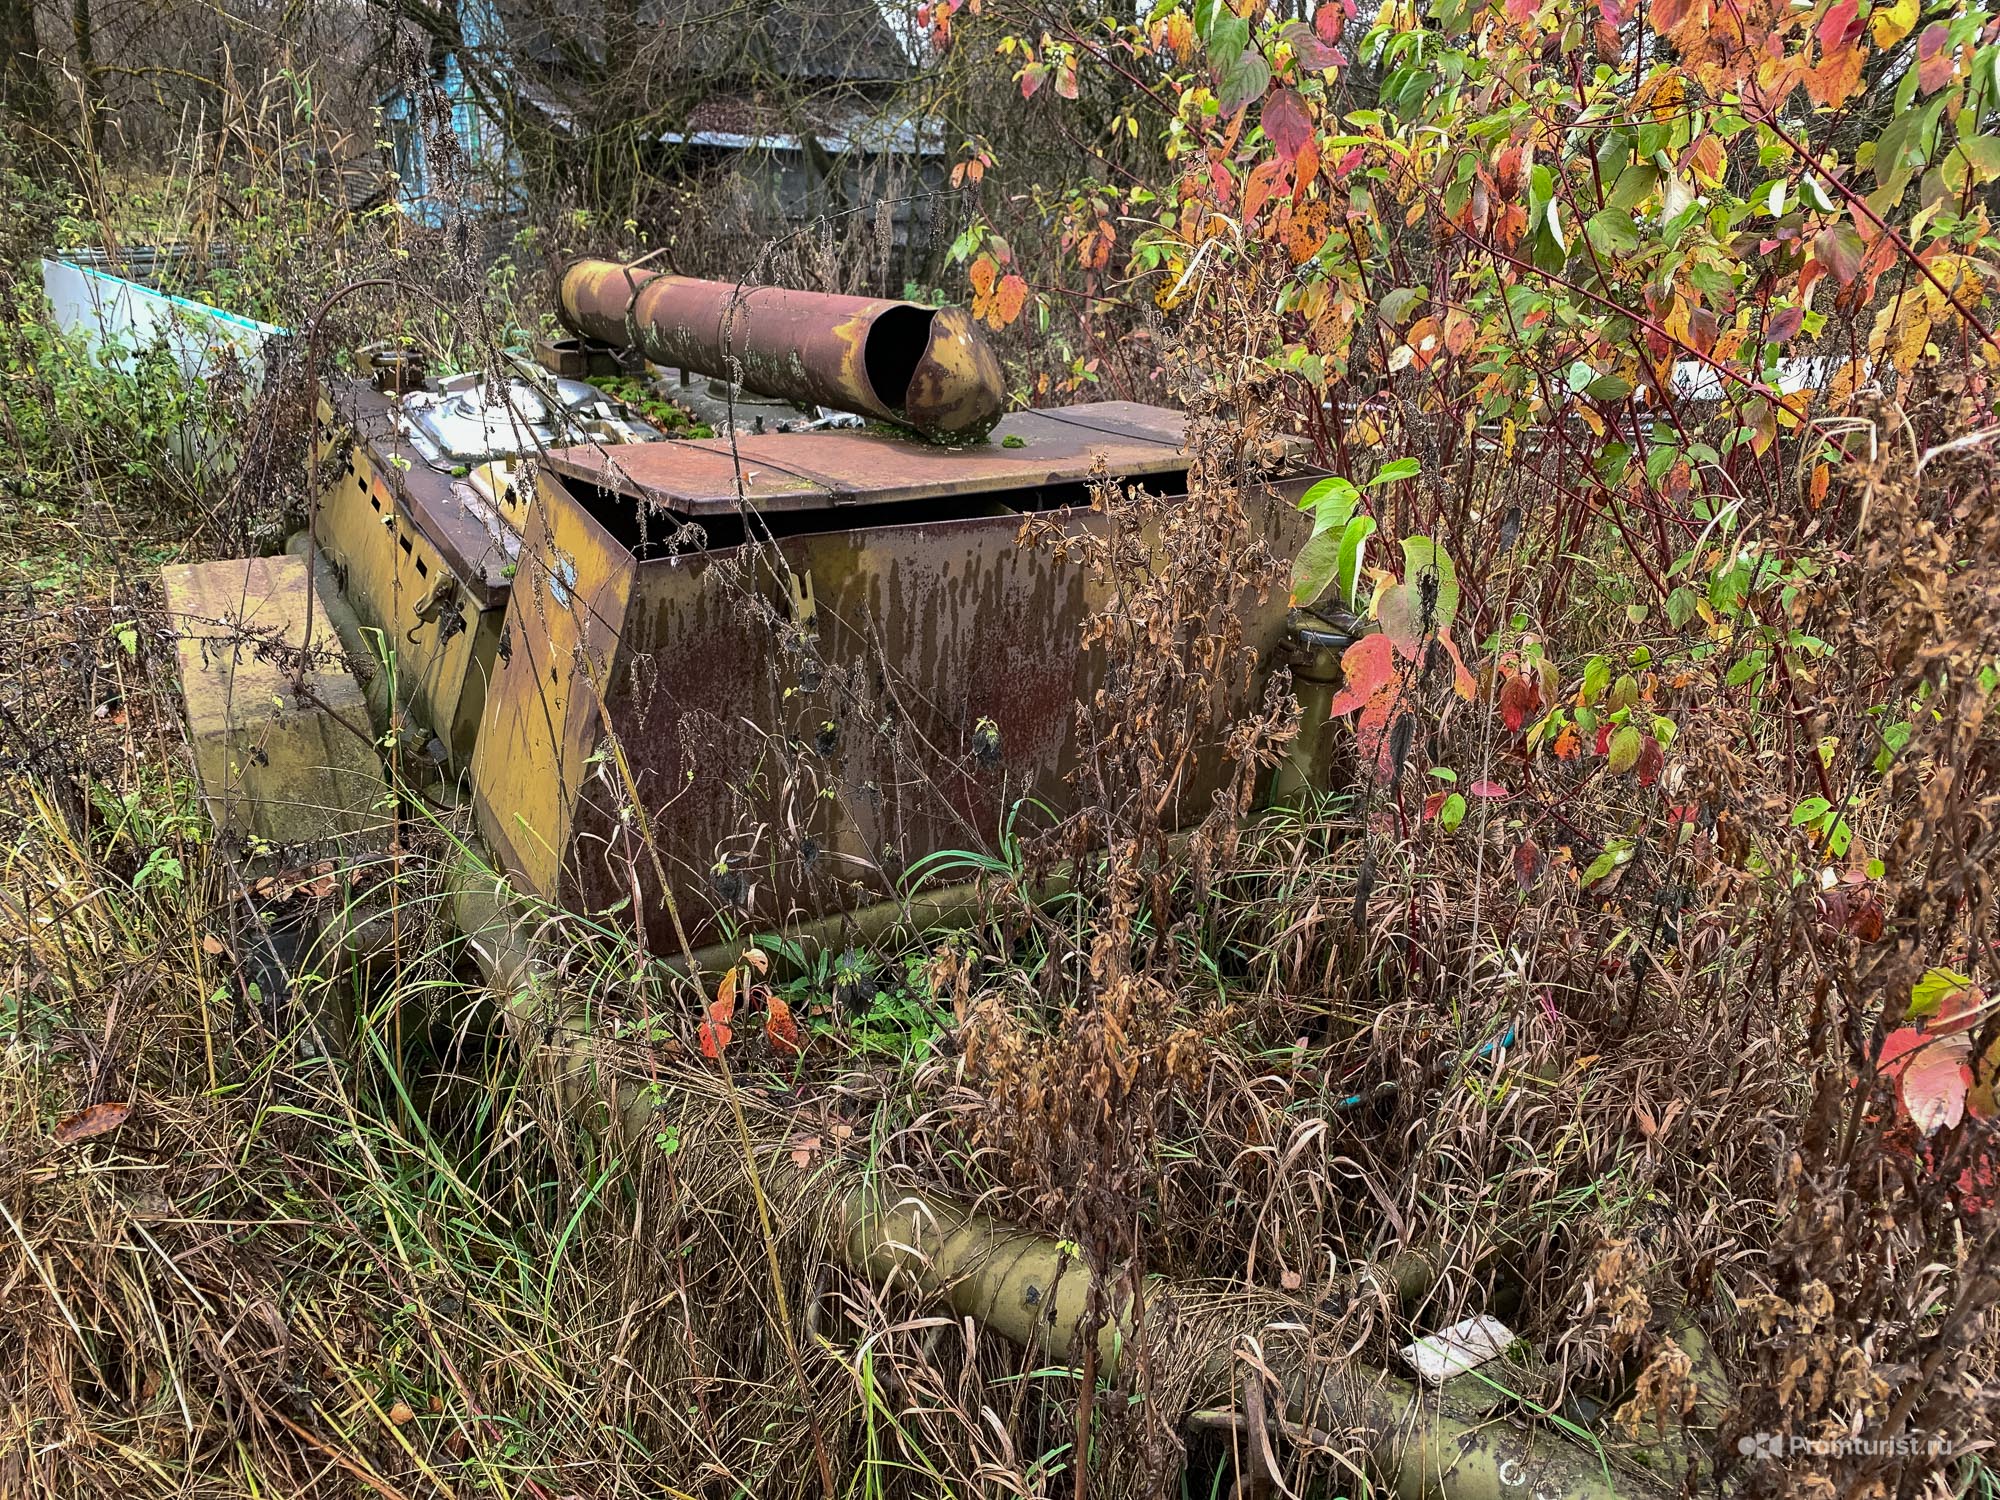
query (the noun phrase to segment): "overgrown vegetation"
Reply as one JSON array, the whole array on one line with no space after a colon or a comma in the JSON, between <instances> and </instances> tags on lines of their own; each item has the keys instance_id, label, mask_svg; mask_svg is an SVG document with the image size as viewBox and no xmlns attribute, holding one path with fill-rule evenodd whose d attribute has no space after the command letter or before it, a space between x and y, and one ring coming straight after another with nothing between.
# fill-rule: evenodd
<instances>
[{"instance_id":1,"label":"overgrown vegetation","mask_svg":"<svg viewBox=\"0 0 2000 1500\"><path fill-rule=\"evenodd\" d=\"M8 166L0 348L2 910L12 963L0 976L0 1494L1356 1495L1383 1487L1498 1500L1471 1472L1419 1474L1407 1435L1449 1431L1482 1455L1529 1432L1568 1455L1564 1493L1987 1496L1996 1488L1995 841L2000 624L1993 17L1970 6L1467 5L1157 6L1142 15L933 0L900 108L949 126L950 180L924 213L951 228L912 275L962 287L1030 400L1166 400L1189 413L1187 498L1097 485L1098 530L1027 526L1113 601L1083 624L1107 686L1074 710L1080 763L1065 806L1012 809L1003 840L913 862L908 893L978 882L968 929L828 948L746 921L707 973L629 909L537 912L506 962L463 942L451 893L478 841L465 811L409 791L385 898L396 914L389 961L288 984L194 797L158 565L283 547L313 493L306 394L371 342L417 347L434 371L486 368L551 324L539 257L599 234L675 247L707 222L660 162L619 165L614 204L530 180L517 223L446 212L441 228L328 191L375 137L286 59L254 88L218 74L216 125L119 145L90 96ZM57 329L37 285L45 250L157 239L194 247L173 289L294 330L266 367L189 386L164 347L106 361ZM1303 684L1245 648L1244 611L1284 599L1350 634L1331 711L1335 787L1269 808L1270 773L1304 734ZM891 218L857 203L762 246L744 274L817 286L861 285L887 265ZM1077 1312L1084 1337L1022 1346L936 1285L955 1205L979 1205L965 1266ZM1383 1394L1410 1340L1486 1311L1521 1336L1508 1360L1407 1411ZM894 662L837 659L763 593L754 541L742 606L892 739ZM804 800L864 795L772 724L748 724ZM1303 460L1323 470L1292 546L1250 518L1270 483ZM664 806L633 807L612 738L637 890ZM286 889L295 907L360 900L341 871L309 869ZM896 1256L855 1248L889 1222L913 1238ZM420 108L445 178L447 111ZM328 1045L326 992L353 1035Z\"/></svg>"}]
</instances>

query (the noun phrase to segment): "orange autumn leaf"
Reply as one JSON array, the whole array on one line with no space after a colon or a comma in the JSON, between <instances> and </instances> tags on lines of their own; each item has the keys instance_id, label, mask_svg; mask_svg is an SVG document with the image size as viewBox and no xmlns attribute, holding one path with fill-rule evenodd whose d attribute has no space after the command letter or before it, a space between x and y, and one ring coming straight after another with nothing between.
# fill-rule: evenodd
<instances>
[{"instance_id":1,"label":"orange autumn leaf","mask_svg":"<svg viewBox=\"0 0 2000 1500\"><path fill-rule=\"evenodd\" d=\"M969 272L969 278L976 294L983 298L991 295L998 273L997 263L990 258L982 255L973 262Z\"/></svg>"},{"instance_id":2,"label":"orange autumn leaf","mask_svg":"<svg viewBox=\"0 0 2000 1500\"><path fill-rule=\"evenodd\" d=\"M733 1019L737 999L740 969L732 965L725 973L718 986L715 999L709 1008L709 1015L718 1022L727 1022Z\"/></svg>"},{"instance_id":3,"label":"orange autumn leaf","mask_svg":"<svg viewBox=\"0 0 2000 1500\"><path fill-rule=\"evenodd\" d=\"M1284 166L1277 158L1269 158L1257 165L1250 173L1244 188L1243 199L1243 217L1246 224L1255 221L1264 205L1270 200Z\"/></svg>"},{"instance_id":4,"label":"orange autumn leaf","mask_svg":"<svg viewBox=\"0 0 2000 1500\"><path fill-rule=\"evenodd\" d=\"M1412 366L1420 372L1428 368L1441 352L1443 345L1443 334L1437 319L1427 315L1410 328L1406 341L1413 354Z\"/></svg>"},{"instance_id":5,"label":"orange autumn leaf","mask_svg":"<svg viewBox=\"0 0 2000 1500\"><path fill-rule=\"evenodd\" d=\"M1317 138L1309 138L1302 146L1293 163L1293 181L1292 195L1295 201L1302 201L1307 190L1319 171L1321 156Z\"/></svg>"},{"instance_id":6,"label":"orange autumn leaf","mask_svg":"<svg viewBox=\"0 0 2000 1500\"><path fill-rule=\"evenodd\" d=\"M712 1060L718 1059L723 1049L727 1047L733 1038L733 1030L728 1024L711 1020L703 1020L698 1029L698 1045L703 1056Z\"/></svg>"},{"instance_id":7,"label":"orange autumn leaf","mask_svg":"<svg viewBox=\"0 0 2000 1500\"><path fill-rule=\"evenodd\" d=\"M1001 280L994 293L992 309L987 322L997 329L1012 323L1020 316L1028 295L1028 285L1022 277L1014 273L1010 273Z\"/></svg>"},{"instance_id":8,"label":"orange autumn leaf","mask_svg":"<svg viewBox=\"0 0 2000 1500\"><path fill-rule=\"evenodd\" d=\"M53 1129L52 1138L56 1144L65 1146L74 1144L109 1133L124 1123L131 1111L130 1103L99 1103L65 1118Z\"/></svg>"},{"instance_id":9,"label":"orange autumn leaf","mask_svg":"<svg viewBox=\"0 0 2000 1500\"><path fill-rule=\"evenodd\" d=\"M1326 204L1319 202L1309 202L1295 206L1285 232L1285 239L1288 255L1294 264L1303 264L1315 256L1330 234L1330 213Z\"/></svg>"},{"instance_id":10,"label":"orange autumn leaf","mask_svg":"<svg viewBox=\"0 0 2000 1500\"><path fill-rule=\"evenodd\" d=\"M1712 189L1720 187L1727 165L1727 153L1723 142L1712 134L1701 137L1683 156L1683 165L1702 186Z\"/></svg>"},{"instance_id":11,"label":"orange autumn leaf","mask_svg":"<svg viewBox=\"0 0 2000 1500\"><path fill-rule=\"evenodd\" d=\"M773 1049L781 1054L796 1055L801 1051L798 1027L787 1002L775 995L769 999L765 1024L765 1035Z\"/></svg>"},{"instance_id":12,"label":"orange autumn leaf","mask_svg":"<svg viewBox=\"0 0 2000 1500\"><path fill-rule=\"evenodd\" d=\"M1832 108L1840 108L1861 88L1864 58L1862 49L1855 45L1846 47L1822 59L1820 64L1805 74L1804 81L1808 95L1814 102Z\"/></svg>"}]
</instances>

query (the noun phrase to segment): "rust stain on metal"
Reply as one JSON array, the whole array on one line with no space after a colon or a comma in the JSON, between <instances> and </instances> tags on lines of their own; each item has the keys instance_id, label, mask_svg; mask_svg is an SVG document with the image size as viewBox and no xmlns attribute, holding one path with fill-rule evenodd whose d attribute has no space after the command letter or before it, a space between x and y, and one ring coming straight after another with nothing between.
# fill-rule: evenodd
<instances>
[{"instance_id":1,"label":"rust stain on metal","mask_svg":"<svg viewBox=\"0 0 2000 1500\"><path fill-rule=\"evenodd\" d=\"M761 923L860 908L896 890L911 864L940 848L988 849L1023 798L1067 807L1077 708L1105 681L1105 659L1081 648L1080 624L1110 601L1081 567L1021 541L1023 491L1087 479L1100 459L1119 477L1184 469L1175 416L1112 406L1018 419L1047 449L990 447L948 455L877 436L789 433L739 444L754 503L767 508L840 507L892 498L957 497L902 524L878 509L856 526L835 510L770 544L637 557L613 535L645 500L689 511L735 505L725 444L674 444L607 455L636 463L615 487L582 449L558 454L547 468L508 618L513 650L496 677L473 777L480 825L529 889L563 903L601 910L640 889L639 911L657 943L669 932L661 894L601 748L598 707L572 663L587 636L609 715L647 811L682 913L705 936L726 916ZM1251 497L1258 526L1282 548L1302 524L1291 483ZM1283 636L1286 600L1276 593L1246 613L1245 640L1267 654ZM1200 817L1224 769L1217 743L1170 817ZM810 644L789 628L791 584L810 578L817 613ZM1073 502L1044 513L1068 529L1099 528L1104 518ZM568 568L585 624L552 603ZM1255 685L1233 684L1228 695L1241 708Z\"/></svg>"},{"instance_id":2,"label":"rust stain on metal","mask_svg":"<svg viewBox=\"0 0 2000 1500\"><path fill-rule=\"evenodd\" d=\"M554 450L548 466L566 477L697 517L736 509L739 461L744 501L761 512L1041 489L1085 483L1100 471L1126 479L1177 474L1186 468L1180 415L1121 401L1063 409L1009 414L985 442L949 450L884 435L837 431L738 437L733 454L728 439Z\"/></svg>"},{"instance_id":3,"label":"rust stain on metal","mask_svg":"<svg viewBox=\"0 0 2000 1500\"><path fill-rule=\"evenodd\" d=\"M1002 410L1004 382L998 361L967 312L903 301L829 295L775 287L754 287L675 276L601 260L580 260L566 268L559 289L559 315L573 333L603 342L637 348L657 362L726 379L740 378L746 388L785 400L835 407L911 427L929 437L961 442L989 431Z\"/></svg>"}]
</instances>

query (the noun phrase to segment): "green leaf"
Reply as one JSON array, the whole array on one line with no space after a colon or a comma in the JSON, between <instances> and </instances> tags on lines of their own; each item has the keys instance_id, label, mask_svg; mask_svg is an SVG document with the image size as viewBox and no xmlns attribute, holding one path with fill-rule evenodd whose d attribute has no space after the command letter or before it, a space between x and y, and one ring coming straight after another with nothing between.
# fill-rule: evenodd
<instances>
[{"instance_id":1,"label":"green leaf","mask_svg":"<svg viewBox=\"0 0 2000 1500\"><path fill-rule=\"evenodd\" d=\"M1419 598L1423 595L1426 575L1434 575L1436 579L1435 627L1441 630L1455 620L1460 594L1453 563L1432 538L1417 536L1403 539L1402 545L1405 561L1404 582L1416 587Z\"/></svg>"},{"instance_id":2,"label":"green leaf","mask_svg":"<svg viewBox=\"0 0 2000 1500\"><path fill-rule=\"evenodd\" d=\"M1343 531L1337 566L1337 576L1347 607L1352 610L1357 607L1358 586L1367 539L1377 530L1374 519L1365 515L1351 517Z\"/></svg>"},{"instance_id":3,"label":"green leaf","mask_svg":"<svg viewBox=\"0 0 2000 1500\"><path fill-rule=\"evenodd\" d=\"M1547 165L1537 164L1531 168L1529 187L1529 206L1531 223L1540 216L1544 206L1552 200L1554 191L1554 177Z\"/></svg>"},{"instance_id":4,"label":"green leaf","mask_svg":"<svg viewBox=\"0 0 2000 1500\"><path fill-rule=\"evenodd\" d=\"M1653 194L1659 182L1660 174L1657 168L1646 164L1634 164L1619 174L1607 199L1606 212L1619 211L1630 217L1631 212ZM1636 244L1637 232L1635 227L1633 234ZM1604 215L1593 216L1593 222Z\"/></svg>"},{"instance_id":5,"label":"green leaf","mask_svg":"<svg viewBox=\"0 0 2000 1500\"><path fill-rule=\"evenodd\" d=\"M1971 986L1972 980L1968 976L1945 967L1931 967L1913 986L1908 1014L1912 1017L1927 1017L1937 1014L1944 1000Z\"/></svg>"},{"instance_id":6,"label":"green leaf","mask_svg":"<svg viewBox=\"0 0 2000 1500\"><path fill-rule=\"evenodd\" d=\"M1369 482L1369 487L1373 488L1417 477L1421 472L1421 462L1414 457L1402 457L1384 465Z\"/></svg>"},{"instance_id":7,"label":"green leaf","mask_svg":"<svg viewBox=\"0 0 2000 1500\"><path fill-rule=\"evenodd\" d=\"M1439 816L1440 826L1448 833L1455 832L1463 821L1467 810L1466 798L1458 792L1452 792L1446 798L1440 809Z\"/></svg>"},{"instance_id":8,"label":"green leaf","mask_svg":"<svg viewBox=\"0 0 2000 1500\"><path fill-rule=\"evenodd\" d=\"M1233 14L1226 5L1219 5L1217 15L1204 39L1211 63L1219 76L1226 76L1242 57L1249 43L1250 29L1247 21Z\"/></svg>"},{"instance_id":9,"label":"green leaf","mask_svg":"<svg viewBox=\"0 0 2000 1500\"><path fill-rule=\"evenodd\" d=\"M1828 800L1822 797L1811 797L1800 802L1793 810L1790 816L1791 825L1795 827L1818 821L1829 811L1831 805Z\"/></svg>"},{"instance_id":10,"label":"green leaf","mask_svg":"<svg viewBox=\"0 0 2000 1500\"><path fill-rule=\"evenodd\" d=\"M2000 136L1980 135L1965 135L1958 139L1945 164L1945 183L1956 191L1963 191L1969 178L1972 185L1980 185L2000 177Z\"/></svg>"},{"instance_id":11,"label":"green leaf","mask_svg":"<svg viewBox=\"0 0 2000 1500\"><path fill-rule=\"evenodd\" d=\"M1608 747L1608 769L1615 774L1622 774L1631 770L1636 766L1643 747L1643 737L1636 727L1628 724L1619 728L1611 737Z\"/></svg>"},{"instance_id":12,"label":"green leaf","mask_svg":"<svg viewBox=\"0 0 2000 1500\"><path fill-rule=\"evenodd\" d=\"M1630 840L1613 840L1585 871L1580 884L1587 887L1596 883L1631 861L1633 854Z\"/></svg>"},{"instance_id":13,"label":"green leaf","mask_svg":"<svg viewBox=\"0 0 2000 1500\"><path fill-rule=\"evenodd\" d=\"M1593 704L1604 695L1611 682L1611 663L1606 657L1596 656L1587 661L1583 676L1581 690L1583 704Z\"/></svg>"},{"instance_id":14,"label":"green leaf","mask_svg":"<svg viewBox=\"0 0 2000 1500\"><path fill-rule=\"evenodd\" d=\"M1414 287L1398 287L1385 294L1377 304L1377 315L1380 321L1393 326L1399 326L1407 318L1417 302L1427 295L1425 289Z\"/></svg>"},{"instance_id":15,"label":"green leaf","mask_svg":"<svg viewBox=\"0 0 2000 1500\"><path fill-rule=\"evenodd\" d=\"M1601 255L1626 255L1636 249L1640 242L1640 235L1629 210L1608 208L1587 219L1584 229L1591 246ZM1556 205L1551 203L1552 232L1555 219Z\"/></svg>"},{"instance_id":16,"label":"green leaf","mask_svg":"<svg viewBox=\"0 0 2000 1500\"><path fill-rule=\"evenodd\" d=\"M1621 400L1632 393L1634 386L1630 380L1619 374L1606 374L1595 379L1586 386L1586 393L1595 399L1602 401L1614 401Z\"/></svg>"},{"instance_id":17,"label":"green leaf","mask_svg":"<svg viewBox=\"0 0 2000 1500\"><path fill-rule=\"evenodd\" d=\"M1253 50L1246 50L1224 74L1219 92L1219 101L1225 114L1232 114L1264 96L1271 80L1271 69L1261 54Z\"/></svg>"},{"instance_id":18,"label":"green leaf","mask_svg":"<svg viewBox=\"0 0 2000 1500\"><path fill-rule=\"evenodd\" d=\"M1331 531L1316 531L1294 558L1290 591L1290 605L1296 608L1309 608L1321 598L1333 584L1337 576L1342 535Z\"/></svg>"},{"instance_id":19,"label":"green leaf","mask_svg":"<svg viewBox=\"0 0 2000 1500\"><path fill-rule=\"evenodd\" d=\"M1330 476L1315 483L1306 490L1298 502L1299 510L1314 512L1316 529L1326 529L1344 525L1359 497L1359 492L1351 482L1339 476Z\"/></svg>"}]
</instances>

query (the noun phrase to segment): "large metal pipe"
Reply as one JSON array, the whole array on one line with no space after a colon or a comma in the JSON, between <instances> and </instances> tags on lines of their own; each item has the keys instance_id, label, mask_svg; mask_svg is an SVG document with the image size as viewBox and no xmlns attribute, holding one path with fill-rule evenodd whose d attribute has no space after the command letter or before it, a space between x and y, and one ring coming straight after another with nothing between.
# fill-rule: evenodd
<instances>
[{"instance_id":1,"label":"large metal pipe","mask_svg":"<svg viewBox=\"0 0 2000 1500\"><path fill-rule=\"evenodd\" d=\"M578 260L563 271L558 302L562 321L573 333L605 343L636 348L657 363L739 382L748 390L804 404L823 405L907 426L935 440L966 441L985 436L1001 414L1005 391L999 362L965 309L685 278L603 260Z\"/></svg>"}]
</instances>

